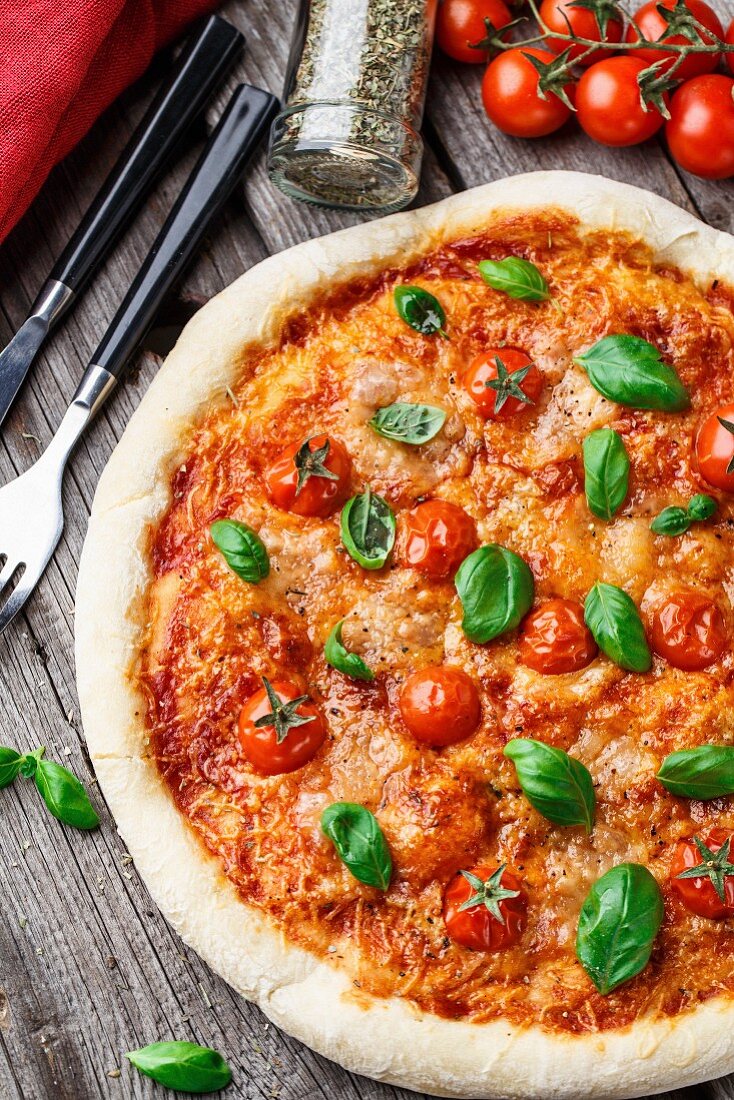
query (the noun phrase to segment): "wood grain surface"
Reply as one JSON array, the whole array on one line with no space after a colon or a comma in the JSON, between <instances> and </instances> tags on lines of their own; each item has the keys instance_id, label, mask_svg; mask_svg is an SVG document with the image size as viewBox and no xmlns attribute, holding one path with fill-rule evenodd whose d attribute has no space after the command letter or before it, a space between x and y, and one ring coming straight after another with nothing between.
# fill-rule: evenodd
<instances>
[{"instance_id":1,"label":"wood grain surface","mask_svg":"<svg viewBox=\"0 0 734 1100\"><path fill-rule=\"evenodd\" d=\"M353 1076L278 1031L185 947L157 911L122 844L94 781L80 724L73 665L74 588L81 548L98 476L183 322L208 298L269 253L359 220L354 216L308 208L288 200L269 185L262 151L173 300L169 302L126 378L78 448L67 475L65 489L66 530L56 554L26 611L0 642L0 742L22 750L45 744L49 757L68 765L89 785L103 827L88 835L65 828L44 812L31 784L18 782L0 796L0 1097L4 1100L122 1100L163 1096L163 1089L135 1073L123 1052L162 1038L190 1039L220 1049L233 1067L234 1083L225 1095L256 1100L408 1100L413 1094ZM615 152L594 145L573 129L543 141L521 142L503 137L485 120L479 94L481 70L435 58L425 128L427 148L419 205L498 177L541 168L577 168L632 182L666 196L721 229L734 230L731 183L711 184L683 175L671 163L661 142ZM0 436L0 484L29 467L49 440L84 368L151 243L197 154L201 132L155 192L120 245L39 359ZM81 146L54 172L27 216L0 250L0 347L24 320L29 304L154 92L168 61L165 57L101 119ZM242 79L280 93L296 0L230 0L221 10L247 34L249 50L228 85ZM667 1100L733 1100L734 1080L667 1094ZM215 120L228 93L225 88L209 114Z\"/></svg>"}]
</instances>

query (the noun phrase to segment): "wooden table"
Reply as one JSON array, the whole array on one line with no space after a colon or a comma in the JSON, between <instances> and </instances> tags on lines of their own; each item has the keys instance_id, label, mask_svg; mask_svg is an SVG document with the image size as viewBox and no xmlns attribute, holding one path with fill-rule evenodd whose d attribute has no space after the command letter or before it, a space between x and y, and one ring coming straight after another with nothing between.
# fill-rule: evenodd
<instances>
[{"instance_id":1,"label":"wooden table","mask_svg":"<svg viewBox=\"0 0 734 1100\"><path fill-rule=\"evenodd\" d=\"M66 532L37 592L0 645L0 742L25 750L45 743L49 756L68 765L89 784L103 824L94 834L77 834L43 813L31 785L20 783L0 793L0 885L4 916L0 923L0 1096L5 1100L88 1100L164 1096L163 1090L133 1072L122 1053L161 1038L191 1039L221 1049L234 1069L235 1084L226 1095L263 1100L408 1100L413 1094L350 1075L279 1032L190 952L158 913L128 856L97 789L83 739L74 682L72 635L77 565L98 476L180 327L200 304L266 255L360 219L294 204L269 185L262 156L234 197L176 297L169 303L126 379L77 450L65 483ZM575 131L537 142L512 141L493 129L484 116L478 91L482 71L435 57L424 134L428 142L419 205L499 177L542 168L577 168L632 182L662 194L721 229L734 230L731 183L711 184L680 174L659 142L613 152L592 144ZM26 469L49 440L82 370L171 205L198 151L192 146L163 183L40 360L4 428L0 442L0 482ZM0 250L0 347L23 321L32 298L147 104L165 66L165 58L98 123L75 153L55 171L29 213ZM235 77L280 92L296 2L231 2L221 10L247 33L249 50ZM734 1079L669 1095L666 1100L734 1098ZM224 93L210 115L218 118Z\"/></svg>"}]
</instances>

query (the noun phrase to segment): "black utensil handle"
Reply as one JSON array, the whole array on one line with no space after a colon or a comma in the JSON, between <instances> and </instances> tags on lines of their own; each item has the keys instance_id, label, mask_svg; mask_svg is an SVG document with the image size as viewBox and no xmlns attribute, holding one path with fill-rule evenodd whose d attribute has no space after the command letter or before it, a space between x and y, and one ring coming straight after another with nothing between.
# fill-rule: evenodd
<instances>
[{"instance_id":1,"label":"black utensil handle","mask_svg":"<svg viewBox=\"0 0 734 1100\"><path fill-rule=\"evenodd\" d=\"M119 377L128 359L148 329L163 298L182 273L209 225L232 191L253 152L278 110L278 99L263 90L247 85L240 85L234 93L151 250L91 361Z\"/></svg>"},{"instance_id":2,"label":"black utensil handle","mask_svg":"<svg viewBox=\"0 0 734 1100\"><path fill-rule=\"evenodd\" d=\"M161 89L131 137L113 169L52 270L50 277L79 292L104 254L140 204L157 175L162 171L185 131L202 111L218 85L244 46L244 37L234 26L217 16L211 16L184 48L177 60L171 79Z\"/></svg>"}]
</instances>

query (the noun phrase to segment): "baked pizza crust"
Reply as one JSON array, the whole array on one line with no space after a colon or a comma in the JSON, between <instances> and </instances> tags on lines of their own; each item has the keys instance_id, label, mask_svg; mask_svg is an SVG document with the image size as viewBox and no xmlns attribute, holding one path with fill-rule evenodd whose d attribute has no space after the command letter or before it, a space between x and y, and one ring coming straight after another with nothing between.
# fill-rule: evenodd
<instances>
[{"instance_id":1,"label":"baked pizza crust","mask_svg":"<svg viewBox=\"0 0 734 1100\"><path fill-rule=\"evenodd\" d=\"M435 1017L400 999L372 997L356 990L346 974L289 942L258 910L247 907L174 805L146 748L145 703L131 679L144 622L143 598L151 579L145 536L169 505L169 476L180 463L190 434L211 403L226 399L226 389L238 378L246 348L273 342L286 319L335 286L396 263L405 264L444 241L481 231L496 212L556 206L580 218L581 228L627 231L649 244L658 261L678 267L703 286L715 276L734 285L734 240L654 194L600 177L570 172L539 172L501 180L452 197L433 206L388 217L298 245L257 265L202 308L187 326L132 419L100 479L80 566L75 617L77 679L85 734L101 787L128 849L155 902L183 939L248 1000L255 1001L275 1024L348 1069L404 1087L445 1096L468 1098L624 1098L685 1086L734 1070L734 1003L724 996L680 1015L597 1034L552 1034L499 1021L478 1024Z\"/></svg>"}]
</instances>

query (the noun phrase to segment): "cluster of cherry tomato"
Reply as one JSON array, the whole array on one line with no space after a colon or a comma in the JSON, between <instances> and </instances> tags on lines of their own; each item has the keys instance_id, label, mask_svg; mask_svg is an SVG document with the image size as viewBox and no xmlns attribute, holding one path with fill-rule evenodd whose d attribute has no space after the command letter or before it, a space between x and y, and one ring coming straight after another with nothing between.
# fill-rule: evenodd
<instances>
[{"instance_id":1,"label":"cluster of cherry tomato","mask_svg":"<svg viewBox=\"0 0 734 1100\"><path fill-rule=\"evenodd\" d=\"M689 48L692 41L683 34L672 34L660 8L672 10L682 2L698 25L704 45L734 45L734 20L726 33L715 11L703 0L646 0L626 26L621 11L614 17L614 7L601 1L596 11L573 0L543 0L538 11L543 32L538 43L503 48L488 64L482 84L483 105L492 123L509 135L527 138L545 136L560 128L574 112L581 127L594 141L610 146L627 146L646 141L663 127L671 155L683 169L701 177L719 179L734 176L734 77L715 71L723 61L721 51L689 52L679 64L675 53L646 46L614 54L614 44L640 42L640 34L648 41ZM506 0L442 0L437 21L437 43L451 58L468 63L484 63L488 52L472 46L487 41L487 24L498 33L514 19ZM541 73L565 50L567 63L547 85L541 86ZM655 94L641 94L640 74L654 66ZM734 73L734 53L725 53L726 66ZM669 69L672 94L660 82ZM597 51L584 43L603 42L607 46Z\"/></svg>"}]
</instances>

